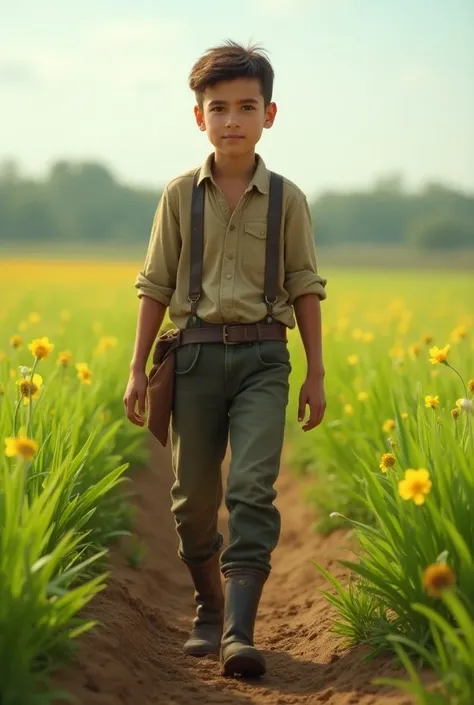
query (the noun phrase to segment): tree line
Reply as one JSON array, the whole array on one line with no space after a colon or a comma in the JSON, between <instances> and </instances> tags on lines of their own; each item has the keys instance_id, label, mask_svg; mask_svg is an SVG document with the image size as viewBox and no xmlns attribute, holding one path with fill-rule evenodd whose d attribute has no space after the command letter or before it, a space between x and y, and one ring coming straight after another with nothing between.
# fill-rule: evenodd
<instances>
[{"instance_id":1,"label":"tree line","mask_svg":"<svg viewBox=\"0 0 474 705\"><path fill-rule=\"evenodd\" d=\"M154 213L161 194L159 190L132 187L119 182L111 171L100 163L57 161L44 178L36 180L23 176L15 162L5 161L0 166L0 242L20 244L41 243L145 243L148 239ZM417 193L407 193L399 176L392 176L377 180L370 189L348 192L324 192L310 203L318 245L341 245L348 243L371 243L375 245L412 245L428 249L448 249L474 247L474 195L461 192L440 183L427 184Z\"/></svg>"}]
</instances>

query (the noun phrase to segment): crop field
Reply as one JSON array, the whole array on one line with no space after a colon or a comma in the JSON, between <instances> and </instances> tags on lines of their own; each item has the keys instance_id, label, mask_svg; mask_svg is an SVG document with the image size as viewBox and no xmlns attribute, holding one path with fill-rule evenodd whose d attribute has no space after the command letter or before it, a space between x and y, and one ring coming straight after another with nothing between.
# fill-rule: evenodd
<instances>
[{"instance_id":1,"label":"crop field","mask_svg":"<svg viewBox=\"0 0 474 705\"><path fill-rule=\"evenodd\" d=\"M353 561L343 561L349 581L320 564L314 554L314 575L332 608L332 628L345 645L363 643L375 657L387 653L404 664L405 680L374 677L375 682L407 692L417 703L467 705L474 702L474 287L469 271L354 269L333 266L328 272L328 299L322 304L327 410L322 426L304 435L296 419L298 391L305 373L302 347L296 332L290 334L292 373L286 448L294 478L300 478L314 516L313 530L329 539L334 529L351 528L358 548ZM59 698L49 674L94 625L94 619L83 617L83 608L107 586L109 547L131 529L132 504L127 494L134 467L149 462L146 432L126 422L122 402L134 338L138 300L132 284L140 263L25 259L11 257L0 264L0 705L50 703ZM433 671L438 684L430 686L418 675L428 667Z\"/></svg>"}]
</instances>

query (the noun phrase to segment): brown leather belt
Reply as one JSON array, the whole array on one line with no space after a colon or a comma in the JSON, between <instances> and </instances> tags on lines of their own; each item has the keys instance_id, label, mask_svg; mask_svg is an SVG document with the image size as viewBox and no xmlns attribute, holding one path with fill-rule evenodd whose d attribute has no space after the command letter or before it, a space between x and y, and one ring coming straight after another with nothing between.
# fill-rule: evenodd
<instances>
[{"instance_id":1,"label":"brown leather belt","mask_svg":"<svg viewBox=\"0 0 474 705\"><path fill-rule=\"evenodd\" d=\"M271 323L239 324L228 324L197 328L187 328L180 331L179 341L178 345L183 345L197 343L222 343L229 345L273 340L278 341L287 342L287 329L285 325L277 322Z\"/></svg>"}]
</instances>

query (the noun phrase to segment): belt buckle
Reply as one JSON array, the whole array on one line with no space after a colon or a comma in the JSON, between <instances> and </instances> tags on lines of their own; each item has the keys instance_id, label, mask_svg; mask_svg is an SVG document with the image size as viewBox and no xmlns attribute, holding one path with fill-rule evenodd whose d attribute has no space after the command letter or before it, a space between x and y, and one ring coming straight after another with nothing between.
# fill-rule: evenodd
<instances>
[{"instance_id":1,"label":"belt buckle","mask_svg":"<svg viewBox=\"0 0 474 705\"><path fill-rule=\"evenodd\" d=\"M223 343L226 345L235 345L236 343L237 342L229 341L228 336L228 330L229 324L224 324L223 327L222 331L223 339Z\"/></svg>"}]
</instances>

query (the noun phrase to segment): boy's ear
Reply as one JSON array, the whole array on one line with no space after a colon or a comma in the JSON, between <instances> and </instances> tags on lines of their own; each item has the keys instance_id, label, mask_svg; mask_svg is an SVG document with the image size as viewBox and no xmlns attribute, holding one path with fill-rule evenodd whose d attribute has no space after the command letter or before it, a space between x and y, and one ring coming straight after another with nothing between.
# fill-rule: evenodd
<instances>
[{"instance_id":1,"label":"boy's ear","mask_svg":"<svg viewBox=\"0 0 474 705\"><path fill-rule=\"evenodd\" d=\"M197 104L194 108L194 113L197 125L201 131L205 131L206 130L206 126L205 126L203 113L198 105Z\"/></svg>"},{"instance_id":2,"label":"boy's ear","mask_svg":"<svg viewBox=\"0 0 474 705\"><path fill-rule=\"evenodd\" d=\"M265 113L264 128L271 128L274 122L277 112L277 107L276 103L272 102L265 108Z\"/></svg>"}]
</instances>

